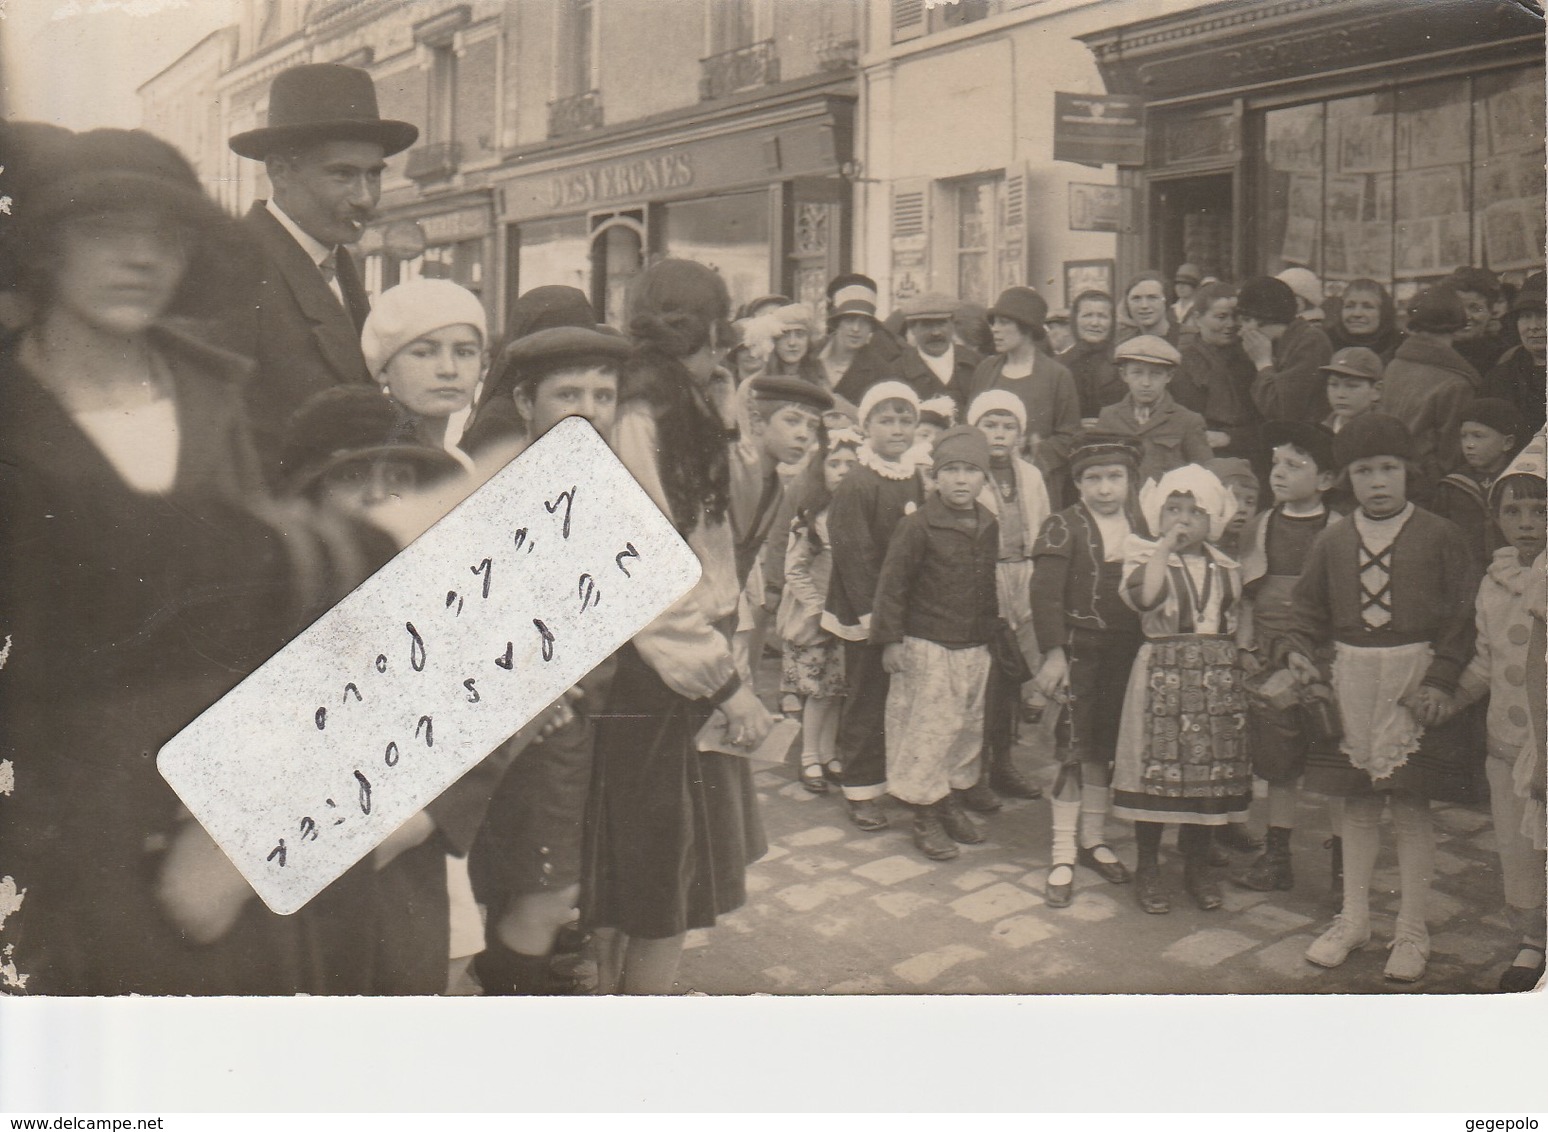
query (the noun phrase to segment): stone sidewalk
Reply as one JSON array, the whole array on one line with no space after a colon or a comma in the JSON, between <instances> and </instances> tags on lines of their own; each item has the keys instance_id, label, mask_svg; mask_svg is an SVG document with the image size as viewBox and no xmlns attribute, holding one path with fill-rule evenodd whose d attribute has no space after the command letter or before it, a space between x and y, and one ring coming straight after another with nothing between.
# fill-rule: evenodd
<instances>
[{"instance_id":1,"label":"stone sidewalk","mask_svg":"<svg viewBox=\"0 0 1548 1132\"><path fill-rule=\"evenodd\" d=\"M1374 941L1335 971L1313 967L1302 955L1337 910L1329 884L1328 823L1319 799L1304 800L1294 844L1297 887L1287 893L1251 893L1222 881L1226 905L1216 912L1200 912L1181 889L1181 862L1170 830L1163 848L1163 867L1175 891L1170 915L1144 915L1134 902L1132 885L1111 886L1086 869L1077 869L1075 901L1067 909L1048 909L1042 895L1049 858L1049 807L1043 800L1008 802L999 813L979 816L989 839L945 863L928 862L911 845L906 811L889 802L892 828L868 835L847 822L838 792L812 796L794 780L794 766L761 766L755 774L770 844L769 853L748 872L749 902L712 931L691 933L680 974L685 989L710 994L1037 993L1468 993L1492 991L1516 948L1508 926L1487 809L1437 805L1437 872L1430 910L1433 954L1424 980L1406 987L1381 977L1397 905L1397 869L1388 826L1373 893ZM1046 787L1053 777L1046 736L1038 733L1017 749L1018 763ZM1126 865L1135 862L1131 825L1113 820L1110 841ZM1252 828L1261 835L1262 816L1255 812Z\"/></svg>"}]
</instances>

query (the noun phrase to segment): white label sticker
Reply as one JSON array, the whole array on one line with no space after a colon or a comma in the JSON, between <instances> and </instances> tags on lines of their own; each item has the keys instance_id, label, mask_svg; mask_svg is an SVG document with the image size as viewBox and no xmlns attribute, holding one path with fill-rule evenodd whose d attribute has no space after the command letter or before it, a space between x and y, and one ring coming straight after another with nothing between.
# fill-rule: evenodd
<instances>
[{"instance_id":1,"label":"white label sticker","mask_svg":"<svg viewBox=\"0 0 1548 1132\"><path fill-rule=\"evenodd\" d=\"M161 774L273 912L294 913L694 586L701 572L696 555L586 420L571 417L555 427L163 747L157 759Z\"/></svg>"}]
</instances>

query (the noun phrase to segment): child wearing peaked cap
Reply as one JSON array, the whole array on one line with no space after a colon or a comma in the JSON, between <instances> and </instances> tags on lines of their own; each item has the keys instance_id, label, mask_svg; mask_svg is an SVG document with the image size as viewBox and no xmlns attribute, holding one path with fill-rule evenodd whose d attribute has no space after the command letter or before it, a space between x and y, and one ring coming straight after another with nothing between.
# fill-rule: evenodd
<instances>
[{"instance_id":1,"label":"child wearing peaked cap","mask_svg":"<svg viewBox=\"0 0 1548 1132\"><path fill-rule=\"evenodd\" d=\"M1137 616L1120 598L1124 548L1131 533L1144 528L1135 503L1139 448L1130 438L1086 432L1071 454L1071 469L1079 500L1045 520L1034 544L1031 598L1034 635L1044 654L1034 682L1039 694L1062 705L1055 725L1055 749L1060 768L1050 799L1052 814L1052 855L1045 893L1048 906L1060 909L1072 903L1077 862L1113 884L1127 883L1131 876L1105 840L1119 715L1111 707L1122 702L1133 662L1142 640Z\"/></svg>"},{"instance_id":2,"label":"child wearing peaked cap","mask_svg":"<svg viewBox=\"0 0 1548 1132\"><path fill-rule=\"evenodd\" d=\"M1000 542L995 569L1000 613L1012 630L1025 660L1034 671L1040 659L1032 623L1031 590L1034 543L1051 510L1042 474L1034 465L1018 456L1026 419L1021 399L1005 390L992 390L976 397L968 408L967 422L984 433L990 448L989 476L979 500L999 521ZM1042 790L1028 781L1014 765L1013 757L1022 687L997 665L992 667L986 698L983 777L963 797L968 807L988 812L1001 808L996 793L1015 798L1040 798ZM1041 699L1034 692L1028 704L1041 706Z\"/></svg>"},{"instance_id":3,"label":"child wearing peaked cap","mask_svg":"<svg viewBox=\"0 0 1548 1132\"><path fill-rule=\"evenodd\" d=\"M1370 349L1357 346L1342 348L1318 371L1326 377L1326 396L1332 412L1322 423L1333 433L1339 432L1352 419L1377 407L1382 393L1384 365L1380 356Z\"/></svg>"},{"instance_id":4,"label":"child wearing peaked cap","mask_svg":"<svg viewBox=\"0 0 1548 1132\"><path fill-rule=\"evenodd\" d=\"M1186 890L1201 910L1219 909L1224 897L1209 872L1211 827L1246 820L1252 790L1245 738L1245 697L1237 641L1241 602L1240 566L1215 547L1236 509L1235 498L1213 473L1198 465L1184 465L1141 489L1140 505L1155 541L1131 535L1126 545L1122 598L1139 616L1146 639L1136 656L1123 705L1113 779L1113 811L1136 822L1136 898L1145 913L1168 913L1172 906L1159 864L1160 839L1167 822L1179 823Z\"/></svg>"},{"instance_id":5,"label":"child wearing peaked cap","mask_svg":"<svg viewBox=\"0 0 1548 1132\"><path fill-rule=\"evenodd\" d=\"M1389 804L1396 835L1402 897L1385 977L1408 984L1423 977L1429 954L1427 904L1434 868L1435 838L1430 810L1431 800L1471 801L1470 753L1453 730L1440 726L1459 676L1473 649L1473 602L1479 577L1457 526L1413 504L1407 496L1415 444L1400 420L1373 412L1355 419L1334 439L1334 457L1351 485L1358 509L1317 537L1293 590L1289 630L1276 645L1274 660L1289 666L1303 685L1325 683L1329 676L1318 654L1333 649L1332 680L1342 737L1336 749L1315 747L1308 752L1306 790L1343 798L1343 911L1305 953L1316 966L1337 967L1371 939L1370 888L1380 841L1380 818Z\"/></svg>"},{"instance_id":6,"label":"child wearing peaked cap","mask_svg":"<svg viewBox=\"0 0 1548 1132\"><path fill-rule=\"evenodd\" d=\"M1097 420L1098 432L1133 437L1141 451L1139 471L1141 481L1152 480L1185 463L1200 463L1211 458L1204 417L1176 402L1166 390L1182 358L1177 349L1164 339L1151 335L1139 335L1119 344L1114 358L1128 393L1122 400L1101 410Z\"/></svg>"},{"instance_id":7,"label":"child wearing peaked cap","mask_svg":"<svg viewBox=\"0 0 1548 1132\"><path fill-rule=\"evenodd\" d=\"M871 637L891 678L885 713L887 783L890 794L913 809L913 840L920 853L935 861L957 857L957 843L980 844L984 838L959 796L979 780L985 693L991 664L989 643L999 624L995 566L999 543L998 521L977 499L989 476L990 450L985 436L975 428L958 425L941 436L933 449L938 491L897 525L878 578Z\"/></svg>"},{"instance_id":8,"label":"child wearing peaked cap","mask_svg":"<svg viewBox=\"0 0 1548 1132\"><path fill-rule=\"evenodd\" d=\"M1460 707L1487 697L1487 769L1491 807L1508 912L1521 940L1517 955L1498 981L1500 991L1519 992L1534 989L1545 972L1544 817L1544 655L1548 650L1544 629L1548 574L1544 550L1548 540L1548 488L1545 484L1548 438L1540 431L1492 486L1489 498L1508 543L1496 552L1476 597L1476 653L1459 681L1455 704Z\"/></svg>"}]
</instances>

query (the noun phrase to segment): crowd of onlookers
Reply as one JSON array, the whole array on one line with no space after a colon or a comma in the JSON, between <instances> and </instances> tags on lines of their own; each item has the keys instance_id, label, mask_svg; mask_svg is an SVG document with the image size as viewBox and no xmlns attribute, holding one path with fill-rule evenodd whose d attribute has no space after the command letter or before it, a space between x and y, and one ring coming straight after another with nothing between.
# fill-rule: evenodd
<instances>
[{"instance_id":1,"label":"crowd of onlookers","mask_svg":"<svg viewBox=\"0 0 1548 1132\"><path fill-rule=\"evenodd\" d=\"M1019 734L1044 727L1053 739L1046 905L1068 907L1083 868L1159 915L1174 905L1160 842L1177 825L1182 890L1200 910L1220 909L1223 849L1253 854L1228 882L1264 892L1292 887L1291 836L1305 793L1326 800L1341 909L1306 958L1331 968L1371 939L1370 890L1384 811L1391 810L1403 891L1386 976L1412 984L1425 974L1435 800L1491 805L1506 899L1522 939L1500 988L1529 989L1542 978L1544 950L1544 275L1507 285L1483 268L1462 268L1397 305L1379 281L1352 280L1331 296L1305 267L1231 284L1191 268L1138 274L1118 296L1086 291L1056 312L1033 287L1009 287L987 310L939 293L907 297L884 319L875 283L859 273L833 279L820 309L774 294L734 307L722 277L704 264L664 258L632 281L627 327L603 326L580 290L543 285L517 297L497 342L478 296L446 279L411 278L368 301L348 255L375 207L384 159L413 143L414 127L378 118L368 76L347 66L307 64L276 77L267 126L231 139L235 152L263 163L274 192L238 222L219 212L177 151L139 131L7 127L23 172L9 174L0 310L8 412L0 434L1 620L11 643L0 692L14 791L0 800L0 851L23 896L5 931L17 978L39 993L441 993L466 959L486 994L554 993L556 952L577 925L592 940L601 992L669 993L686 935L745 902L745 871L766 849L748 760L780 714L800 717L797 781L813 794L836 794L860 831L885 829L903 806L917 852L940 861L987 837L978 814L1045 793L1014 759ZM158 747L464 495L569 415L589 419L697 554L703 571L693 590L295 916L272 915L154 771ZM1127 865L1107 842L1114 820L1133 821L1138 858ZM1262 795L1263 838L1247 832L1256 778Z\"/></svg>"}]
</instances>

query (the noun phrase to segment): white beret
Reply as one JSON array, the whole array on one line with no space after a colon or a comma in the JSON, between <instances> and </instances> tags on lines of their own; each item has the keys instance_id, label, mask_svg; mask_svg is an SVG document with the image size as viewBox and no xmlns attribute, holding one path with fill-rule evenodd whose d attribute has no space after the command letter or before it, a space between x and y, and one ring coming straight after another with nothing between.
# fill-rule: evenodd
<instances>
[{"instance_id":1,"label":"white beret","mask_svg":"<svg viewBox=\"0 0 1548 1132\"><path fill-rule=\"evenodd\" d=\"M471 325L477 330L482 341L487 342L487 320L482 303L470 291L448 280L423 278L405 282L386 291L375 302L361 332L361 348L372 377L378 377L394 355L406 345L432 332L454 325Z\"/></svg>"}]
</instances>

